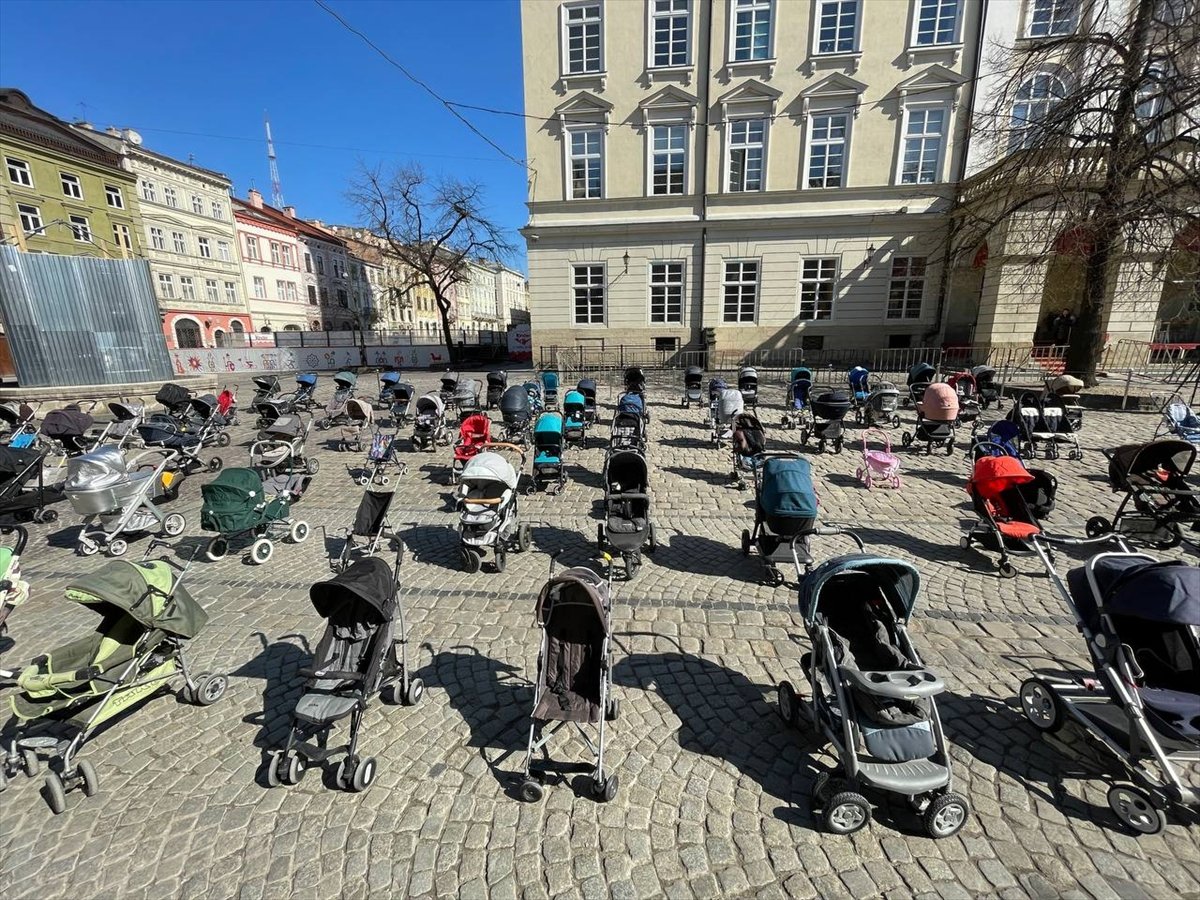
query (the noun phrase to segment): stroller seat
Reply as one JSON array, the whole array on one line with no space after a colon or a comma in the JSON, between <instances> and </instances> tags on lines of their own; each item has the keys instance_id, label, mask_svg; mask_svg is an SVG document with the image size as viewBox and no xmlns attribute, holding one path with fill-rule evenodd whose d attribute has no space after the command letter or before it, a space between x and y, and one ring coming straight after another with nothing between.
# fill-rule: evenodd
<instances>
[{"instance_id":1,"label":"stroller seat","mask_svg":"<svg viewBox=\"0 0 1200 900\"><path fill-rule=\"evenodd\" d=\"M265 495L292 501L300 498L303 494L311 477L304 474L294 474L281 473L272 475L263 480L263 489Z\"/></svg>"},{"instance_id":2,"label":"stroller seat","mask_svg":"<svg viewBox=\"0 0 1200 900\"><path fill-rule=\"evenodd\" d=\"M361 686L371 656L371 639L376 631L343 611L330 619L325 637L320 643L323 659L315 660L311 668L315 677L308 682L295 708L295 717L315 725L331 724L349 715L359 703L362 691ZM363 677L349 678L340 677L346 673L357 673ZM321 677L326 672L337 673L339 677Z\"/></svg>"},{"instance_id":3,"label":"stroller seat","mask_svg":"<svg viewBox=\"0 0 1200 900\"><path fill-rule=\"evenodd\" d=\"M601 665L605 632L603 621L591 613L592 601L579 585L568 582L554 584L550 589L553 612L546 623L547 650L545 662L541 672L545 689L532 715L534 719L598 724L601 717ZM568 614L581 607L581 615Z\"/></svg>"}]
</instances>

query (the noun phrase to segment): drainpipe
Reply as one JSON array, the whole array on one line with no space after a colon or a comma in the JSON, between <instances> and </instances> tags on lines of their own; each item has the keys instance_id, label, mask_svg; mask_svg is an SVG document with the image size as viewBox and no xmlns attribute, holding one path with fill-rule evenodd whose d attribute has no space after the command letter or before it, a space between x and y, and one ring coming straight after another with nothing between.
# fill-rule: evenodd
<instances>
[{"instance_id":1,"label":"drainpipe","mask_svg":"<svg viewBox=\"0 0 1200 900\"><path fill-rule=\"evenodd\" d=\"M707 270L708 163L709 122L709 97L713 4L696 4L703 20L701 31L702 63L698 70L700 115L702 125L697 134L698 179L697 188L700 200L700 240L699 273L700 328L702 340L705 333L706 286ZM709 347L705 341L706 364Z\"/></svg>"}]
</instances>

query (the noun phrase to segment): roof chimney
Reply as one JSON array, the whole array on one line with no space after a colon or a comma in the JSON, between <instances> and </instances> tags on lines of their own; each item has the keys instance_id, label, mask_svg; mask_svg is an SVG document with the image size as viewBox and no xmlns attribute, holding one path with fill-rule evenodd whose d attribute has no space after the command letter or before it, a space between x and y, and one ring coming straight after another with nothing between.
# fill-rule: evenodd
<instances>
[{"instance_id":1,"label":"roof chimney","mask_svg":"<svg viewBox=\"0 0 1200 900\"><path fill-rule=\"evenodd\" d=\"M296 211L294 206L283 206L282 210L287 217L291 218L296 218Z\"/></svg>"},{"instance_id":2,"label":"roof chimney","mask_svg":"<svg viewBox=\"0 0 1200 900\"><path fill-rule=\"evenodd\" d=\"M105 129L105 133L110 136L115 137L121 137L122 135L121 129L114 126L110 126Z\"/></svg>"},{"instance_id":3,"label":"roof chimney","mask_svg":"<svg viewBox=\"0 0 1200 900\"><path fill-rule=\"evenodd\" d=\"M263 209L263 199L261 194L256 188L250 188L248 192L248 198L250 205L254 208L259 209Z\"/></svg>"}]
</instances>

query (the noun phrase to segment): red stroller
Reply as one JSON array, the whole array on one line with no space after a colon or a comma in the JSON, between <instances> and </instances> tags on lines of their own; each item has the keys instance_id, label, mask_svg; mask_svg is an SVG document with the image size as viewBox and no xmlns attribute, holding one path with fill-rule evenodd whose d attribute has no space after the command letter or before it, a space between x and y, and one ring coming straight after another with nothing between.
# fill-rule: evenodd
<instances>
[{"instance_id":1,"label":"red stroller","mask_svg":"<svg viewBox=\"0 0 1200 900\"><path fill-rule=\"evenodd\" d=\"M454 447L454 456L450 481L451 485L457 483L468 461L478 454L490 441L491 420L486 414L477 413L468 416L461 422L459 439Z\"/></svg>"},{"instance_id":2,"label":"red stroller","mask_svg":"<svg viewBox=\"0 0 1200 900\"><path fill-rule=\"evenodd\" d=\"M1057 481L1045 471L1026 469L1020 460L1010 456L982 456L975 463L973 473L965 489L970 495L979 520L960 540L960 547L966 549L975 544L1000 554L997 565L1000 576L1013 578L1018 572L1009 560L1009 555L1034 552L1031 541L1042 534L1041 519L1053 510Z\"/></svg>"}]
</instances>

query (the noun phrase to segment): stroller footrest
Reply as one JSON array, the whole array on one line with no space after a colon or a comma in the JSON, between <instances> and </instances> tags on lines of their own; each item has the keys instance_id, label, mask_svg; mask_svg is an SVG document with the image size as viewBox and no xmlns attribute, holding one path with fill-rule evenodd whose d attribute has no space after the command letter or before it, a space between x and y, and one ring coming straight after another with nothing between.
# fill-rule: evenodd
<instances>
[{"instance_id":1,"label":"stroller footrest","mask_svg":"<svg viewBox=\"0 0 1200 900\"><path fill-rule=\"evenodd\" d=\"M867 694L895 699L911 700L932 697L945 691L944 681L928 670L862 671L856 668L839 666L839 673L850 685Z\"/></svg>"},{"instance_id":2,"label":"stroller footrest","mask_svg":"<svg viewBox=\"0 0 1200 900\"><path fill-rule=\"evenodd\" d=\"M911 795L925 793L942 787L949 783L950 773L948 767L926 759L922 759L905 762L877 762L864 760L860 757L858 765L859 778L874 787L893 792Z\"/></svg>"},{"instance_id":3,"label":"stroller footrest","mask_svg":"<svg viewBox=\"0 0 1200 900\"><path fill-rule=\"evenodd\" d=\"M325 680L350 681L361 681L365 677L362 673L356 672L337 670L304 668L299 671L300 676L306 678L315 678Z\"/></svg>"}]
</instances>

